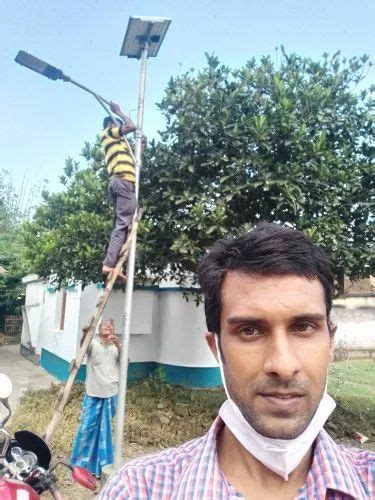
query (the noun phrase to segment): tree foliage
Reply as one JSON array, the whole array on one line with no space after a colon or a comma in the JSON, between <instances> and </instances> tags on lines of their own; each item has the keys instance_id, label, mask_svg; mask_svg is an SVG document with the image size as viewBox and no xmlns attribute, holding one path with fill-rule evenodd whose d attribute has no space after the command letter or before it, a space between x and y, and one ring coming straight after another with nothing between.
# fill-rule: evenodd
<instances>
[{"instance_id":1,"label":"tree foliage","mask_svg":"<svg viewBox=\"0 0 375 500\"><path fill-rule=\"evenodd\" d=\"M374 272L371 248L373 229L371 217L374 171L374 134L372 89L357 89L371 64L366 56L345 60L338 53L331 57L325 54L320 61L288 54L282 48L283 60L277 68L270 57L250 61L242 68L233 70L221 64L215 56L207 55L207 66L198 72L190 71L176 78L171 78L159 107L167 124L158 142L153 142L147 152L142 173L141 198L146 210L139 237L138 274L144 278L151 274L156 281L169 275L182 285L187 283L199 257L216 239L232 232L240 232L261 220L276 221L289 224L304 231L327 251L333 263L338 283L342 284L344 273L355 279ZM97 144L86 146L83 154L89 162L89 167L81 171L71 159L65 169L65 192L48 196L25 231L29 255L37 271L43 274L54 272L62 279L98 280L101 258L110 229L111 214L106 201L103 158Z\"/></svg>"},{"instance_id":2,"label":"tree foliage","mask_svg":"<svg viewBox=\"0 0 375 500\"><path fill-rule=\"evenodd\" d=\"M5 170L1 170L0 174L0 265L6 272L0 272L0 327L2 327L5 314L20 314L20 307L24 298L24 287L21 280L27 271L27 267L22 257L22 241L20 233L20 223L27 215L26 206L31 209L31 200L35 193L33 189L27 190L25 186L21 189L21 195L27 191L27 205L22 204L25 196L19 196L13 186L9 173Z\"/></svg>"},{"instance_id":3,"label":"tree foliage","mask_svg":"<svg viewBox=\"0 0 375 500\"><path fill-rule=\"evenodd\" d=\"M99 141L91 147L87 142L82 154L89 164L85 169L79 169L79 163L70 158L66 162L64 173L60 180L64 187L63 192L53 193L43 192L44 202L38 207L33 221L25 223L23 227L23 235L26 257L32 264L36 272L43 276L55 275L58 284L70 281L80 281L84 284L101 281L101 263L111 228L112 220L112 213L107 201L106 178L102 153L100 149Z\"/></svg>"}]
</instances>

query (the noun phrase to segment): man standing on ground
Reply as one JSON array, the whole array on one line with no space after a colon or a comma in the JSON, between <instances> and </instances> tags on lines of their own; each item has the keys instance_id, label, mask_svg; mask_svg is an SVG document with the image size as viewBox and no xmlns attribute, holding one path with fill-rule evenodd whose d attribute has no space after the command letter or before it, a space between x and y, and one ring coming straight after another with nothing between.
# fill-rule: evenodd
<instances>
[{"instance_id":1,"label":"man standing on ground","mask_svg":"<svg viewBox=\"0 0 375 500\"><path fill-rule=\"evenodd\" d=\"M93 339L87 350L86 379L86 393L83 400L79 427L74 441L70 464L78 465L86 468L99 479L102 469L105 465L113 463L113 454L111 422L116 412L117 406L119 374L119 354L121 345L119 339L114 333L113 320L104 320L99 327L99 338ZM83 342L85 334L80 341Z\"/></svg>"},{"instance_id":2,"label":"man standing on ground","mask_svg":"<svg viewBox=\"0 0 375 500\"><path fill-rule=\"evenodd\" d=\"M109 480L98 498L103 499L195 499L199 500L243 498L258 500L309 499L313 500L364 499L374 498L375 469L375 454L365 450L338 446L322 428L336 405L326 391L328 366L332 357L335 328L330 319L333 279L328 258L303 233L277 224L262 223L248 233L234 239L218 241L202 259L199 266L199 279L205 302L205 311L208 330L207 341L220 366L223 383L228 398L220 408L219 415L206 435L175 448L129 462Z\"/></svg>"},{"instance_id":3,"label":"man standing on ground","mask_svg":"<svg viewBox=\"0 0 375 500\"><path fill-rule=\"evenodd\" d=\"M125 241L130 228L137 205L136 192L135 186L136 180L136 173L133 157L126 140L125 135L136 131L136 126L129 117L123 114L118 104L110 102L111 111L117 114L121 119L117 124L110 116L106 117L103 122L102 143L108 173L110 177L108 189L109 198L114 207L114 217L113 226L102 269L103 274L108 274L112 272L117 263L121 248ZM142 142L143 147L145 144L146 139L143 135ZM118 276L126 278L121 272Z\"/></svg>"}]
</instances>

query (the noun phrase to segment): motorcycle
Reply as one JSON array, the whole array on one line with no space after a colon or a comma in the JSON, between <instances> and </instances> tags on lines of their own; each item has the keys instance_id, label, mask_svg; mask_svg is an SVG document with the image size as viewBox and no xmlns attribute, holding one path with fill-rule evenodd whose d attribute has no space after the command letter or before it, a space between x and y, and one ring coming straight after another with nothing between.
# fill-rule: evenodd
<instances>
[{"instance_id":1,"label":"motorcycle","mask_svg":"<svg viewBox=\"0 0 375 500\"><path fill-rule=\"evenodd\" d=\"M55 470L60 464L71 470L73 481L92 491L96 489L96 480L88 470L78 466L72 466L64 462L59 462L51 467L51 452L45 441L33 432L25 430L15 432L13 437L3 427L12 414L8 399L12 392L12 384L9 378L4 374L0 373L0 402L6 409L8 413L0 423L0 500L7 500L38 500L43 492L49 491L56 500L63 500L65 496L58 490Z\"/></svg>"}]
</instances>

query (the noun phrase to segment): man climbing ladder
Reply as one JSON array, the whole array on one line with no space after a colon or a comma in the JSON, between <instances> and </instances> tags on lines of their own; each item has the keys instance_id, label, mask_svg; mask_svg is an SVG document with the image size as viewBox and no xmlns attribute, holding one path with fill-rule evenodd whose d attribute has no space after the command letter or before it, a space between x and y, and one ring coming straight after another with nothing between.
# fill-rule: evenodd
<instances>
[{"instance_id":1,"label":"man climbing ladder","mask_svg":"<svg viewBox=\"0 0 375 500\"><path fill-rule=\"evenodd\" d=\"M103 122L102 145L105 157L106 164L110 179L108 187L108 193L111 204L114 206L114 213L113 226L102 269L103 274L111 274L116 266L121 248L125 241L131 225L137 204L135 184L136 180L134 158L125 137L128 134L136 131L136 126L129 117L123 114L118 104L111 102L110 109L122 119L116 123L111 116L106 117ZM142 149L145 145L146 141L145 135L142 138ZM124 273L120 272L119 277L125 279Z\"/></svg>"},{"instance_id":2,"label":"man climbing ladder","mask_svg":"<svg viewBox=\"0 0 375 500\"><path fill-rule=\"evenodd\" d=\"M104 292L96 305L94 313L83 328L84 334L84 339L71 368L67 381L61 388L58 395L53 415L46 429L44 437L47 443L50 441L60 421L71 390L78 371L83 361L84 357L94 335L96 327L101 317L116 280L121 273L124 264L127 260L132 244L135 240L138 226L143 210L139 206L135 213L137 203L135 202L133 210L133 216L129 218L128 224L120 231L118 240L124 242L123 246L119 245L114 267L109 269ZM125 137L126 126L132 126L133 130L135 126L132 122L118 125L112 117L106 123L106 128L103 133L108 128L112 129L118 127L118 140L122 137L125 149L131 158L133 167L135 172L134 181L137 177L137 165L135 162L134 155ZM111 106L111 110L117 114L120 112L125 121L130 120L122 114L120 108L114 103L106 101L95 94L95 96L102 106L104 107L103 101ZM109 172L111 175L113 166L110 156L106 156L106 161ZM113 230L116 230L117 215L117 211L115 207L114 222ZM145 143L145 138L143 135L142 139L143 143L140 149L141 154ZM117 206L119 195L115 192L115 203ZM113 158L120 159L121 155L113 154ZM136 191L134 190L134 197L136 201Z\"/></svg>"}]
</instances>

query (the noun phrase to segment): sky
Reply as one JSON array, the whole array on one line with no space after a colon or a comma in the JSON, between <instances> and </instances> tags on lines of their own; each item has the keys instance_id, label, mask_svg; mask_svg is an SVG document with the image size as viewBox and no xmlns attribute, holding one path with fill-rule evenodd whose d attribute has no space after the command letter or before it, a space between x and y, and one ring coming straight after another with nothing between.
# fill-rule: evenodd
<instances>
[{"instance_id":1,"label":"sky","mask_svg":"<svg viewBox=\"0 0 375 500\"><path fill-rule=\"evenodd\" d=\"M61 69L73 79L91 88L104 97L119 103L124 111L136 119L139 67L138 60L118 56L130 15L159 16L171 18L172 22L157 57L148 59L144 125L144 131L149 138L158 137L158 130L164 129L164 121L155 104L161 101L168 79L192 68L200 69L205 63L205 52L216 54L221 61L233 68L242 66L249 58L269 54L275 56L275 47L283 44L288 52L318 58L325 52L333 54L340 49L346 57L367 53L375 63L375 38L373 29L375 18L375 1L368 0L129 0L0 0L1 38L0 67L0 97L2 120L0 139L1 160L0 167L10 171L13 183L18 191L23 181L28 186L41 185L44 179L48 179L48 189L53 192L62 188L59 182L67 157L72 157L85 167L85 162L80 153L85 141L94 142L105 114L94 98L70 84L59 81L52 81L13 62L19 50L24 50ZM370 86L375 80L375 72L371 71L364 84Z\"/></svg>"}]
</instances>

